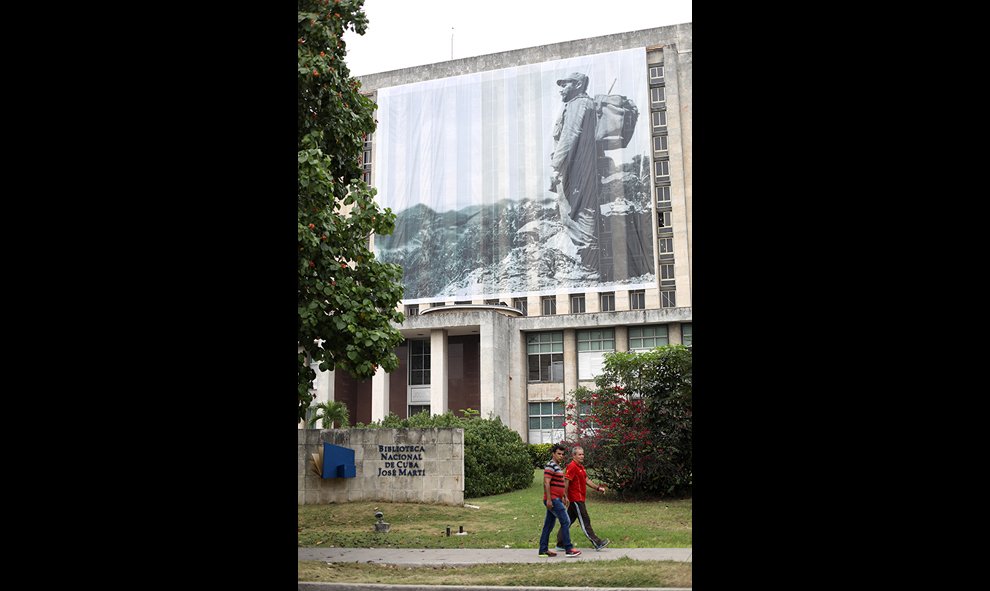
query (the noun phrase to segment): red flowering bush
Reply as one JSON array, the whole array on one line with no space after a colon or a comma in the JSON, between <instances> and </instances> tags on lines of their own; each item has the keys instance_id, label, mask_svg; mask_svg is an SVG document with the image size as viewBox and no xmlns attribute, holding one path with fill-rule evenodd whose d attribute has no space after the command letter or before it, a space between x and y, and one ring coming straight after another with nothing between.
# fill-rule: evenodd
<instances>
[{"instance_id":1,"label":"red flowering bush","mask_svg":"<svg viewBox=\"0 0 990 591\"><path fill-rule=\"evenodd\" d=\"M685 496L690 494L693 480L692 453L692 417L691 350L680 345L671 345L640 353L617 352L606 355L602 374L596 377L596 389L579 388L574 391L574 403L567 404L565 421L576 425L576 437L569 443L585 447L586 466L613 490L623 495Z\"/></svg>"}]
</instances>

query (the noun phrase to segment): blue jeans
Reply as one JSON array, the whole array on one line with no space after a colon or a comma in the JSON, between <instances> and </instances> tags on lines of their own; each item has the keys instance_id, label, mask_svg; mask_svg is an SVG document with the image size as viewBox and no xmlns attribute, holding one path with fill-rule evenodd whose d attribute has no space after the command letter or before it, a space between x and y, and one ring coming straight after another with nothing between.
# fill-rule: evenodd
<instances>
[{"instance_id":1,"label":"blue jeans","mask_svg":"<svg viewBox=\"0 0 990 591\"><path fill-rule=\"evenodd\" d=\"M542 554L548 551L548 547L550 534L554 528L555 520L560 522L563 546L566 550L570 550L573 546L569 535L570 519L561 499L555 497L552 501L553 510L547 509L544 501L543 506L546 511L544 523L540 539L539 553Z\"/></svg>"}]
</instances>

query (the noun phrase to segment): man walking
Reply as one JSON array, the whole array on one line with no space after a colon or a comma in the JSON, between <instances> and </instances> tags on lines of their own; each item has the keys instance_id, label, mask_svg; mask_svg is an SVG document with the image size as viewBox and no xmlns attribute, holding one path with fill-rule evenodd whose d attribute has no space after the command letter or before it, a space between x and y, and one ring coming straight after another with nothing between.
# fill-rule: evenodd
<instances>
[{"instance_id":1,"label":"man walking","mask_svg":"<svg viewBox=\"0 0 990 591\"><path fill-rule=\"evenodd\" d=\"M590 518L586 506L586 488L588 481L587 474L584 464L585 454L583 448L575 445L572 449L572 460L568 465L564 476L567 498L570 502L568 509L568 517L571 522L579 522L584 533L598 551L606 547L611 541L607 538L603 539L596 535L592 527ZM604 492L607 487L603 484L591 483L598 492ZM558 533L557 546L562 548L561 543L565 541L570 542L570 538L564 541Z\"/></svg>"},{"instance_id":2,"label":"man walking","mask_svg":"<svg viewBox=\"0 0 990 591\"><path fill-rule=\"evenodd\" d=\"M548 548L550 534L556 521L559 520L561 527L558 540L558 545L565 550L565 554L570 557L575 557L581 554L580 550L573 549L569 534L570 520L567 513L567 495L564 483L564 470L559 466L564 456L565 446L555 443L551 450L551 458L545 466L544 475L544 504L546 508L545 518L539 544L539 557L553 557L558 554Z\"/></svg>"}]
</instances>

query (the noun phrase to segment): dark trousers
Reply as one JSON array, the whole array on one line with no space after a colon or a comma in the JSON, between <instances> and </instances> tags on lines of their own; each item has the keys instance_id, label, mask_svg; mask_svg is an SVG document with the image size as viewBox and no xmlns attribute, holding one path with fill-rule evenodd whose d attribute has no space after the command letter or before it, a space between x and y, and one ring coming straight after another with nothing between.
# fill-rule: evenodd
<instances>
[{"instance_id":1,"label":"dark trousers","mask_svg":"<svg viewBox=\"0 0 990 591\"><path fill-rule=\"evenodd\" d=\"M567 511L570 519L572 523L579 523L583 532L596 548L602 541L595 533L592 527L590 517L587 511L585 501L571 501ZM563 547L560 532L558 532L557 546Z\"/></svg>"}]
</instances>

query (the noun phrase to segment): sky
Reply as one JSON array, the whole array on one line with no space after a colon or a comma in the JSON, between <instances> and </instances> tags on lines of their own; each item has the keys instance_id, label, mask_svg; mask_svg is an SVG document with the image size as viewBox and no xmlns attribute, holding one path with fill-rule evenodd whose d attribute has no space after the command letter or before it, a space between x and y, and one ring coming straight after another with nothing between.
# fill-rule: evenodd
<instances>
[{"instance_id":1,"label":"sky","mask_svg":"<svg viewBox=\"0 0 990 591\"><path fill-rule=\"evenodd\" d=\"M360 36L349 30L343 35L347 46L346 60L352 77L462 58L611 34L692 22L692 2L688 0L554 0L365 0L364 9L370 21L366 33Z\"/></svg>"}]
</instances>

